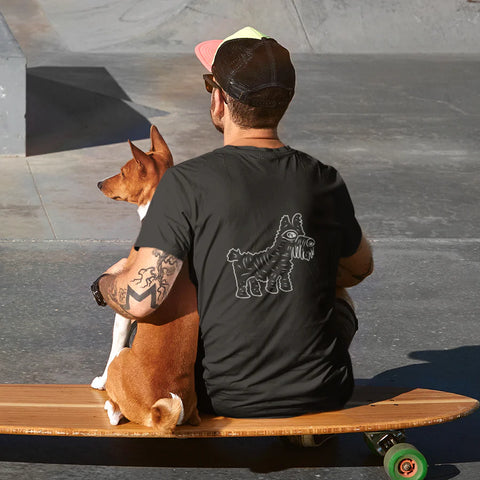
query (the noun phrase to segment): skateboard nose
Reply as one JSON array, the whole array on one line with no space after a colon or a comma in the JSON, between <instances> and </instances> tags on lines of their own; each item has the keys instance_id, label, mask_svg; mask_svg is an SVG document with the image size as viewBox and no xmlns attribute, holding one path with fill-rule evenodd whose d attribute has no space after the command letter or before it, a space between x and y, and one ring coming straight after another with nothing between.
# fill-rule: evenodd
<instances>
[{"instance_id":1,"label":"skateboard nose","mask_svg":"<svg viewBox=\"0 0 480 480\"><path fill-rule=\"evenodd\" d=\"M101 181L97 183L97 187L101 190L103 185L103 181Z\"/></svg>"}]
</instances>

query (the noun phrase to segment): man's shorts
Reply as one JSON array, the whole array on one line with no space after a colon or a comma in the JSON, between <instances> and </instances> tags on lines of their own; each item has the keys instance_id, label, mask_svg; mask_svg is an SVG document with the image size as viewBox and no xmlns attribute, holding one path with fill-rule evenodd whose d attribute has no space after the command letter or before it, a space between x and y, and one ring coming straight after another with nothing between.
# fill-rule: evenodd
<instances>
[{"instance_id":1,"label":"man's shorts","mask_svg":"<svg viewBox=\"0 0 480 480\"><path fill-rule=\"evenodd\" d=\"M336 298L335 305L335 314L334 319L330 325L337 336L348 349L358 329L358 320L354 311L350 304L342 298Z\"/></svg>"}]
</instances>

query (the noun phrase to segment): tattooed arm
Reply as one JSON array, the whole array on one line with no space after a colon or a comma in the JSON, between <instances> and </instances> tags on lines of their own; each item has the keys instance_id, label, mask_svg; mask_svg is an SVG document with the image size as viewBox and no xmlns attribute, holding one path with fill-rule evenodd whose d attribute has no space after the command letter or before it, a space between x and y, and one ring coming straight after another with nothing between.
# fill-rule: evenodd
<instances>
[{"instance_id":1,"label":"tattooed arm","mask_svg":"<svg viewBox=\"0 0 480 480\"><path fill-rule=\"evenodd\" d=\"M371 247L366 238L362 236L358 249L352 256L340 258L336 279L337 287L343 287L347 288L357 285L373 272L374 265Z\"/></svg>"},{"instance_id":2,"label":"tattooed arm","mask_svg":"<svg viewBox=\"0 0 480 480\"><path fill-rule=\"evenodd\" d=\"M177 258L161 250L150 248L141 248L132 254L135 258L121 261L106 271L107 275L100 279L99 288L107 304L117 312L126 317L132 319L142 318L148 315L158 308L168 294L182 266L183 262Z\"/></svg>"}]
</instances>

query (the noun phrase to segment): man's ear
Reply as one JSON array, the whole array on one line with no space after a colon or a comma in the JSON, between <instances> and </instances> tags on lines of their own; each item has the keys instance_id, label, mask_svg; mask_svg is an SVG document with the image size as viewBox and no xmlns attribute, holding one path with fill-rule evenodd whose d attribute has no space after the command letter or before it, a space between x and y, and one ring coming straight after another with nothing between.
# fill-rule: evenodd
<instances>
[{"instance_id":1,"label":"man's ear","mask_svg":"<svg viewBox=\"0 0 480 480\"><path fill-rule=\"evenodd\" d=\"M225 113L226 104L224 103L224 99L219 89L215 88L212 93L212 108L215 114L218 118L223 118L223 117Z\"/></svg>"}]
</instances>

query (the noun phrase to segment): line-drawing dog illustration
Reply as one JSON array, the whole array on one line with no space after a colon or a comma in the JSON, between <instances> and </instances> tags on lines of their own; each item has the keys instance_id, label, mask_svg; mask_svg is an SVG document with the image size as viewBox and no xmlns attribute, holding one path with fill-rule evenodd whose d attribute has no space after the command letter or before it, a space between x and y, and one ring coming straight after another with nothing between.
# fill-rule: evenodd
<instances>
[{"instance_id":1,"label":"line-drawing dog illustration","mask_svg":"<svg viewBox=\"0 0 480 480\"><path fill-rule=\"evenodd\" d=\"M242 252L238 249L231 248L227 255L227 261L232 264L237 287L236 298L246 299L252 296L259 297L263 295L260 282L266 283L265 291L272 294L277 294L281 291L286 292L294 291L290 275L294 265L292 259L297 259L309 261L313 258L315 242L313 238L306 236L303 226L303 222L301 213L295 213L290 221L288 214L282 216L273 244L265 250L257 252Z\"/></svg>"}]
</instances>

